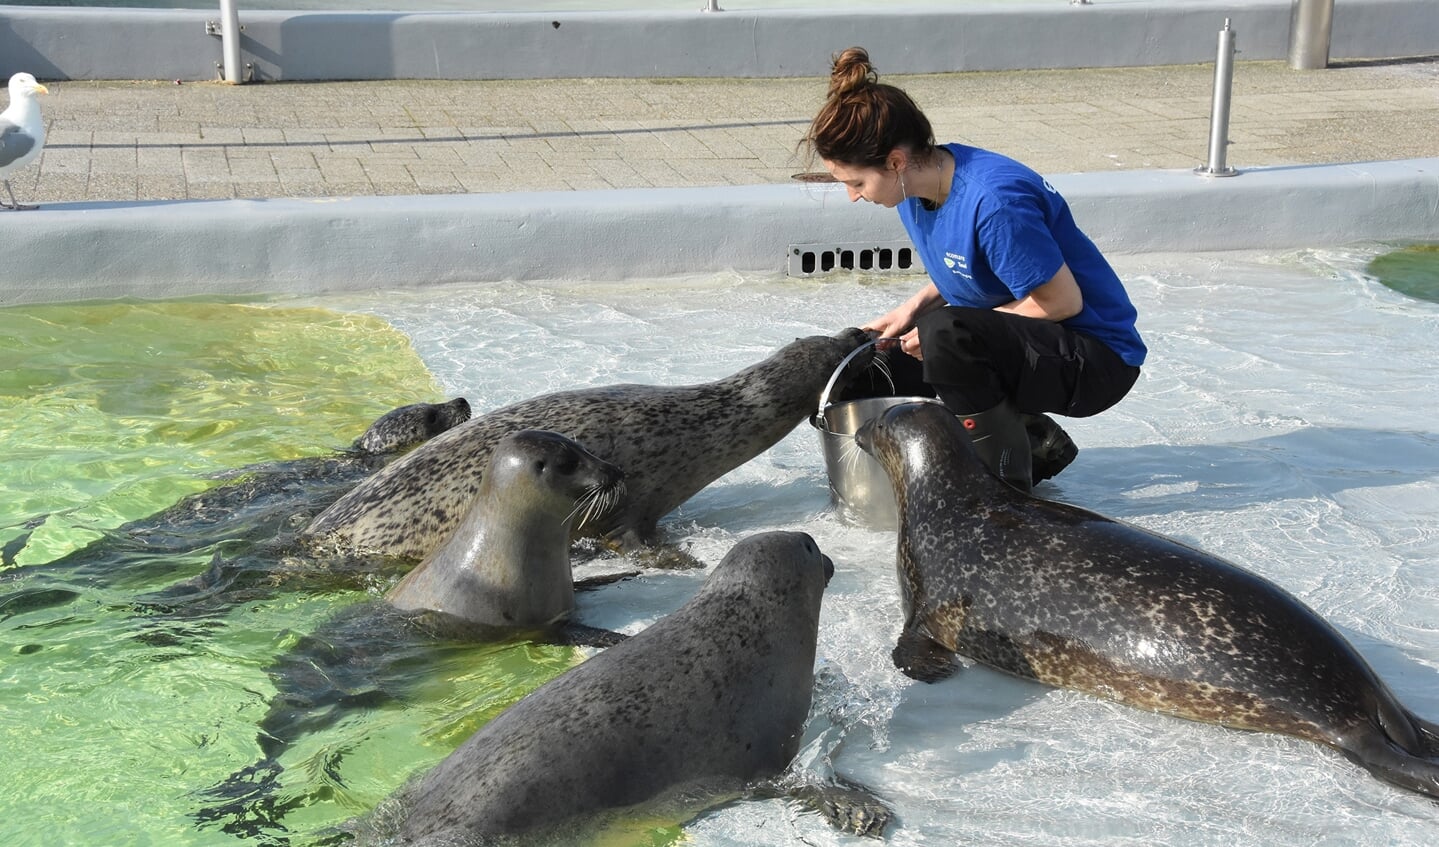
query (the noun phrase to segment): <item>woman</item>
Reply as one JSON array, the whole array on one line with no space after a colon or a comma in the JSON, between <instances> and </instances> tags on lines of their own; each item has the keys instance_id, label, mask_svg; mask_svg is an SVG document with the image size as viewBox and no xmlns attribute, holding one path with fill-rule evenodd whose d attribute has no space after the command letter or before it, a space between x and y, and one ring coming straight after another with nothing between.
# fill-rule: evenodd
<instances>
[{"instance_id":1,"label":"woman","mask_svg":"<svg viewBox=\"0 0 1439 847\"><path fill-rule=\"evenodd\" d=\"M829 93L805 140L833 177L847 187L850 197L896 209L932 281L896 308L863 327L898 342L887 354L902 394L914 391L935 395L961 417L979 455L996 475L1022 490L1064 468L1077 452L1062 430L1041 412L1081 417L1098 414L1122 399L1136 381L1147 350L1135 328L1136 312L1117 276L1092 241L1079 230L1064 199L1035 171L1000 154L959 144L936 146L929 120L902 89L879 83L866 51L855 46L834 57ZM1029 424L1047 466L1032 469Z\"/></svg>"}]
</instances>

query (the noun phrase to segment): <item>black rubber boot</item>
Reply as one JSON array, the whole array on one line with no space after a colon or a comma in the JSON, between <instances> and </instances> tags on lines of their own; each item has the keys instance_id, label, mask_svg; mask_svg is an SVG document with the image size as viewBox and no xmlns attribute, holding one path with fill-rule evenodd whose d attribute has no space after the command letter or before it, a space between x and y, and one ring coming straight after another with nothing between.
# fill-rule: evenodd
<instances>
[{"instance_id":1,"label":"black rubber boot","mask_svg":"<svg viewBox=\"0 0 1439 847\"><path fill-rule=\"evenodd\" d=\"M1028 434L1031 447L1031 471L1033 484L1054 477L1077 457L1078 448L1063 429L1047 415L1021 413L1020 417Z\"/></svg>"},{"instance_id":2,"label":"black rubber boot","mask_svg":"<svg viewBox=\"0 0 1439 847\"><path fill-rule=\"evenodd\" d=\"M986 411L958 416L978 456L991 471L1003 481L1026 493L1032 489L1031 450L1030 440L1021 416L1009 400Z\"/></svg>"}]
</instances>

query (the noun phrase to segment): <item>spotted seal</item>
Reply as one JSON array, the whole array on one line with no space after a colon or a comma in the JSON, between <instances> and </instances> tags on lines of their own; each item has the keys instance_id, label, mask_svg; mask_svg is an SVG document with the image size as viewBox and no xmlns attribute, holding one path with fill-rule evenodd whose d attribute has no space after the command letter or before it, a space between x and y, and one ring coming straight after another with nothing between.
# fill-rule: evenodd
<instances>
[{"instance_id":1,"label":"spotted seal","mask_svg":"<svg viewBox=\"0 0 1439 847\"><path fill-rule=\"evenodd\" d=\"M901 512L897 564L906 621L893 657L897 667L916 679L935 681L956 671L955 653L1022 677L1113 699L1137 707L1237 728L1288 734L1334 747L1381 779L1439 798L1439 726L1419 719L1402 706L1355 649L1329 624L1276 584L1201 550L1083 509L1022 494L991 475L975 456L958 418L933 403L895 406L859 429L856 441L886 468Z\"/></svg>"},{"instance_id":2,"label":"spotted seal","mask_svg":"<svg viewBox=\"0 0 1439 847\"><path fill-rule=\"evenodd\" d=\"M626 473L626 493L609 513L595 520L588 531L630 549L655 543L657 521L714 480L774 445L812 412L829 377L846 356L870 339L864 331L852 328L831 335L797 339L759 363L717 381L689 386L616 385L547 394L484 414L432 440L365 481L317 517L305 531L308 536L339 547L423 557L450 534L479 489L490 450L504 434L523 428L551 429L579 441L598 456L619 466Z\"/></svg>"},{"instance_id":3,"label":"spotted seal","mask_svg":"<svg viewBox=\"0 0 1439 847\"><path fill-rule=\"evenodd\" d=\"M371 819L372 834L388 844L529 843L578 843L581 837L633 819L683 821L703 809L743 795L749 784L779 776L795 757L811 703L820 605L833 565L806 533L773 531L744 538L733 547L690 601L648 628L543 685L476 732L440 764L388 800ZM831 809L832 821L857 831L881 831L889 813L876 801L861 804L852 797Z\"/></svg>"},{"instance_id":4,"label":"spotted seal","mask_svg":"<svg viewBox=\"0 0 1439 847\"><path fill-rule=\"evenodd\" d=\"M570 525L600 511L623 489L623 473L566 437L548 431L524 430L504 436L493 449L480 492L452 537L395 585L381 601L350 606L277 659L269 672L277 690L256 737L264 756L203 793L225 801L196 812L199 823L219 823L223 831L248 837L283 829L280 821L288 810L309 801L307 796L276 797L282 754L302 736L333 726L355 707L370 708L403 699L414 680L425 679L446 644L517 639L608 647L624 637L569 621L575 602L569 551Z\"/></svg>"}]
</instances>

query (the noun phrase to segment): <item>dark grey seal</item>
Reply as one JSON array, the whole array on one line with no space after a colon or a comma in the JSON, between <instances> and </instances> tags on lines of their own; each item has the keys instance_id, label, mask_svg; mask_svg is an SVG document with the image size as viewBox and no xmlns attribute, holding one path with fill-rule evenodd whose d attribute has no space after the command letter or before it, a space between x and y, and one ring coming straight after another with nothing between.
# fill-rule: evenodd
<instances>
[{"instance_id":1,"label":"dark grey seal","mask_svg":"<svg viewBox=\"0 0 1439 847\"><path fill-rule=\"evenodd\" d=\"M418 444L469 419L471 407L463 397L444 402L405 405L379 416L349 448L326 455L255 464L215 475L222 482L211 489L185 496L165 510L105 531L103 537L54 561L0 572L0 586L19 584L22 589L0 596L0 619L27 611L64 604L78 598L81 588L150 585L166 574L194 566L184 556L219 544L246 545L267 542L287 532L291 535L357 483ZM24 546L32 532L52 516L45 515L26 522L26 533L5 546L2 557L8 565ZM213 575L199 579L210 586L217 582ZM66 581L58 586L44 584L55 577Z\"/></svg>"},{"instance_id":2,"label":"dark grey seal","mask_svg":"<svg viewBox=\"0 0 1439 847\"><path fill-rule=\"evenodd\" d=\"M626 473L626 493L609 513L599 517L587 530L628 550L655 543L657 521L710 483L771 447L813 412L825 384L845 356L869 340L866 332L849 328L835 335L798 339L761 362L716 382L687 386L618 385L548 394L486 413L434 439L360 484L320 515L308 527L305 534L328 547L424 557L449 535L478 491L491 448L504 434L528 427L562 432Z\"/></svg>"},{"instance_id":3,"label":"dark grey seal","mask_svg":"<svg viewBox=\"0 0 1439 847\"><path fill-rule=\"evenodd\" d=\"M450 646L461 643L522 640L608 647L624 636L571 622L575 590L569 556L571 525L601 510L622 490L623 473L571 440L550 431L522 430L502 438L492 453L480 494L451 538L386 594L385 600L350 606L278 658L269 671L276 690L256 738L264 757L202 793L226 801L200 810L195 816L201 824L219 823L223 831L247 837L282 831L285 813L312 800L308 793L283 799L276 797L282 754L304 735L329 728L355 708L377 708L403 699L413 682L425 679Z\"/></svg>"},{"instance_id":4,"label":"dark grey seal","mask_svg":"<svg viewBox=\"0 0 1439 847\"><path fill-rule=\"evenodd\" d=\"M647 629L547 683L488 723L441 763L381 806L370 822L385 844L577 843L580 836L619 827L632 820L681 822L702 810L739 797L781 774L796 755L811 703L820 599L834 565L804 533L775 532L752 536L737 543L691 600ZM883 805L857 791L828 805L830 820L853 831L878 833L889 816Z\"/></svg>"},{"instance_id":5,"label":"dark grey seal","mask_svg":"<svg viewBox=\"0 0 1439 847\"><path fill-rule=\"evenodd\" d=\"M1416 717L1401 705L1355 649L1329 624L1276 584L1201 550L1083 509L1022 494L990 474L975 456L958 419L938 405L898 405L859 429L856 440L886 468L901 512L897 564L906 623L892 657L899 668L916 679L935 682L957 670L956 653L1019 676L1172 715L1237 728L1288 734L1334 747L1379 778L1439 798L1439 726Z\"/></svg>"}]
</instances>

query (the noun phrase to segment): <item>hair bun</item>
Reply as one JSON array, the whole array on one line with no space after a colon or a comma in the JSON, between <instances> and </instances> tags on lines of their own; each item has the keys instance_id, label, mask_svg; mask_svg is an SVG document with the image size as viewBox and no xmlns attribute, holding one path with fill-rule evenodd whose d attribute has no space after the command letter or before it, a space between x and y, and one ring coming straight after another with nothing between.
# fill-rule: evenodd
<instances>
[{"instance_id":1,"label":"hair bun","mask_svg":"<svg viewBox=\"0 0 1439 847\"><path fill-rule=\"evenodd\" d=\"M832 56L832 69L828 94L830 98L845 94L860 87L877 81L877 74L870 62L869 55L864 48L856 46L848 48Z\"/></svg>"}]
</instances>

